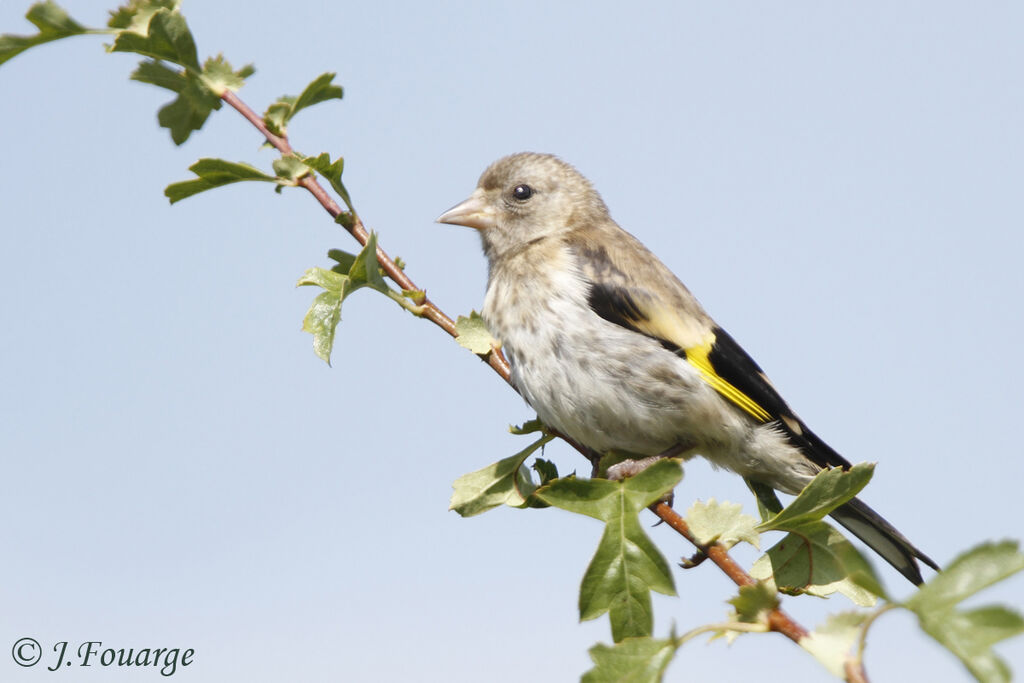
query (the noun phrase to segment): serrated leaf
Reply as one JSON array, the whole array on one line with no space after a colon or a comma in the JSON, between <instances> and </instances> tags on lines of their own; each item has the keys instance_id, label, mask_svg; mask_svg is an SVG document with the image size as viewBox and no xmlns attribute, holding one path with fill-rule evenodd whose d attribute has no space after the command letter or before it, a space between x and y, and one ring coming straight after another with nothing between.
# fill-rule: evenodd
<instances>
[{"instance_id":1,"label":"serrated leaf","mask_svg":"<svg viewBox=\"0 0 1024 683\"><path fill-rule=\"evenodd\" d=\"M336 329L341 317L341 307L342 297L338 291L324 291L316 296L303 320L302 330L313 335L313 341L314 351L317 356L329 364L333 346Z\"/></svg>"},{"instance_id":2,"label":"serrated leaf","mask_svg":"<svg viewBox=\"0 0 1024 683\"><path fill-rule=\"evenodd\" d=\"M546 460L541 458L537 458L532 465L532 469L539 475L541 485L545 485L559 477L557 467L552 461Z\"/></svg>"},{"instance_id":3,"label":"serrated leaf","mask_svg":"<svg viewBox=\"0 0 1024 683\"><path fill-rule=\"evenodd\" d=\"M450 501L449 509L464 517L473 516L502 505L517 507L526 507L530 496L538 489L524 463L527 458L554 437L549 435L545 435L518 453L479 470L459 477L453 484L454 491Z\"/></svg>"},{"instance_id":4,"label":"serrated leaf","mask_svg":"<svg viewBox=\"0 0 1024 683\"><path fill-rule=\"evenodd\" d=\"M742 513L742 505L726 502L719 503L713 498L706 503L699 501L695 502L686 513L686 521L691 531L700 543L706 545L716 541L730 547L743 540L759 549L759 535L756 529L758 522L755 518Z\"/></svg>"},{"instance_id":5,"label":"serrated leaf","mask_svg":"<svg viewBox=\"0 0 1024 683\"><path fill-rule=\"evenodd\" d=\"M775 585L770 580L764 581L760 580L755 583L740 587L737 596L726 601L735 608L735 616L738 621L746 623L757 623L766 621L766 614L780 605Z\"/></svg>"},{"instance_id":6,"label":"serrated leaf","mask_svg":"<svg viewBox=\"0 0 1024 683\"><path fill-rule=\"evenodd\" d=\"M377 233L371 232L364 248L356 255L345 273L321 268L311 268L297 281L297 286L319 286L334 296L328 297L318 295L303 321L303 330L312 334L314 338L314 352L329 365L334 341L336 328L341 319L341 306L345 299L354 292L365 287L388 294L389 289L382 276L376 253Z\"/></svg>"},{"instance_id":7,"label":"serrated leaf","mask_svg":"<svg viewBox=\"0 0 1024 683\"><path fill-rule=\"evenodd\" d=\"M178 11L160 7L150 16L145 34L130 30L120 31L109 50L113 52L133 52L151 58L174 63L198 73L201 69L198 59L195 42L184 18Z\"/></svg>"},{"instance_id":8,"label":"serrated leaf","mask_svg":"<svg viewBox=\"0 0 1024 683\"><path fill-rule=\"evenodd\" d=\"M380 265L377 256L377 234L371 231L367 243L357 256L349 272L349 276L355 288L366 286L383 293L387 292L389 288L383 277Z\"/></svg>"},{"instance_id":9,"label":"serrated leaf","mask_svg":"<svg viewBox=\"0 0 1024 683\"><path fill-rule=\"evenodd\" d=\"M1013 540L996 543L985 543L959 555L941 572L937 574L905 602L906 606L920 614L945 611L954 607L960 602L981 590L1024 569L1024 553L1019 552L1018 543Z\"/></svg>"},{"instance_id":10,"label":"serrated leaf","mask_svg":"<svg viewBox=\"0 0 1024 683\"><path fill-rule=\"evenodd\" d=\"M161 126L168 129L175 144L183 144L194 131L201 129L211 112L221 108L222 102L217 93L208 86L206 80L194 72L170 67L164 62L149 60L144 60L131 75L132 80L155 85L178 93L178 97L165 105L158 112L158 121ZM240 79L245 69L235 72L236 80Z\"/></svg>"},{"instance_id":11,"label":"serrated leaf","mask_svg":"<svg viewBox=\"0 0 1024 683\"><path fill-rule=\"evenodd\" d=\"M163 62L154 60L143 60L129 78L133 80L154 85L176 92L180 92L186 87L188 80L184 70L172 68Z\"/></svg>"},{"instance_id":12,"label":"serrated leaf","mask_svg":"<svg viewBox=\"0 0 1024 683\"><path fill-rule=\"evenodd\" d=\"M332 162L326 152L314 157L303 157L302 161L323 176L329 183L351 212L355 212L348 192L341 179L345 160L341 157ZM342 220L343 212L336 220L350 228L351 223L345 224ZM351 221L351 216L347 219Z\"/></svg>"},{"instance_id":13,"label":"serrated leaf","mask_svg":"<svg viewBox=\"0 0 1024 683\"><path fill-rule=\"evenodd\" d=\"M874 463L860 463L845 471L839 468L824 470L817 475L790 504L777 514L759 525L759 531L774 530L792 531L806 523L820 521L830 512L853 498L870 481L874 468Z\"/></svg>"},{"instance_id":14,"label":"serrated leaf","mask_svg":"<svg viewBox=\"0 0 1024 683\"><path fill-rule=\"evenodd\" d=\"M799 641L799 645L814 656L831 674L841 679L845 679L845 664L850 659L852 650L859 639L865 622L870 617L870 613L848 611L829 616L825 623L820 626Z\"/></svg>"},{"instance_id":15,"label":"serrated leaf","mask_svg":"<svg viewBox=\"0 0 1024 683\"><path fill-rule=\"evenodd\" d=\"M175 145L181 145L191 136L192 132L200 130L212 112L221 108L221 101L215 94L204 87L194 78L188 78L184 87L177 98L158 109L157 121L162 128L167 128Z\"/></svg>"},{"instance_id":16,"label":"serrated leaf","mask_svg":"<svg viewBox=\"0 0 1024 683\"><path fill-rule=\"evenodd\" d=\"M1024 633L1024 618L1007 608L1000 606L989 606L966 611L950 610L919 615L920 624L923 630L958 657L976 679L985 683L1009 683L1012 675L1008 666L993 650L992 646L1007 638Z\"/></svg>"},{"instance_id":17,"label":"serrated leaf","mask_svg":"<svg viewBox=\"0 0 1024 683\"><path fill-rule=\"evenodd\" d=\"M294 185L302 178L310 174L311 170L298 156L288 155L277 159L271 164L278 178L290 184Z\"/></svg>"},{"instance_id":18,"label":"serrated leaf","mask_svg":"<svg viewBox=\"0 0 1024 683\"><path fill-rule=\"evenodd\" d=\"M343 99L343 88L332 83L336 73L330 72L325 72L309 83L300 95L295 99L292 109L292 116L307 107L332 99Z\"/></svg>"},{"instance_id":19,"label":"serrated leaf","mask_svg":"<svg viewBox=\"0 0 1024 683\"><path fill-rule=\"evenodd\" d=\"M456 341L465 348L480 356L486 356L497 344L479 313L473 310L469 316L458 316L455 325L457 334Z\"/></svg>"},{"instance_id":20,"label":"serrated leaf","mask_svg":"<svg viewBox=\"0 0 1024 683\"><path fill-rule=\"evenodd\" d=\"M247 65L236 71L231 66L221 54L214 58L208 58L204 63L199 77L204 85L218 97L227 91L237 91L244 85L245 79L255 73L254 65Z\"/></svg>"},{"instance_id":21,"label":"serrated leaf","mask_svg":"<svg viewBox=\"0 0 1024 683\"><path fill-rule=\"evenodd\" d=\"M906 601L904 605L918 616L921 628L960 659L975 678L986 683L1004 683L1011 679L1009 667L992 649L993 645L1007 638L1024 633L1024 617L1004 606L992 606L963 611L955 609L958 604L985 588L1009 577L1024 569L1024 557L1015 541L1006 541L997 543L986 543L961 554Z\"/></svg>"},{"instance_id":22,"label":"serrated leaf","mask_svg":"<svg viewBox=\"0 0 1024 683\"><path fill-rule=\"evenodd\" d=\"M307 270L297 282L296 286L318 286L326 290L341 293L348 280L347 273L342 273L317 267L314 267Z\"/></svg>"},{"instance_id":23,"label":"serrated leaf","mask_svg":"<svg viewBox=\"0 0 1024 683\"><path fill-rule=\"evenodd\" d=\"M53 2L48 1L33 4L24 17L40 30L37 34L26 36L10 34L0 35L0 64L2 64L30 47L67 37L98 31L93 31L79 24L70 17L65 10Z\"/></svg>"},{"instance_id":24,"label":"serrated leaf","mask_svg":"<svg viewBox=\"0 0 1024 683\"><path fill-rule=\"evenodd\" d=\"M839 592L861 607L875 605L876 597L886 595L872 567L859 551L840 533L824 521L805 523L788 534L754 563L750 570L751 576L758 579L773 578L779 590L789 594L807 594L823 597Z\"/></svg>"},{"instance_id":25,"label":"serrated leaf","mask_svg":"<svg viewBox=\"0 0 1024 683\"><path fill-rule=\"evenodd\" d=\"M588 651L595 666L582 676L581 683L657 683L661 679L679 647L675 638L659 639L647 637L627 638L613 646L597 644Z\"/></svg>"},{"instance_id":26,"label":"serrated leaf","mask_svg":"<svg viewBox=\"0 0 1024 683\"><path fill-rule=\"evenodd\" d=\"M268 130L278 136L283 136L287 133L285 128L287 119L291 112L292 98L282 98L277 101L269 105L263 116L263 121Z\"/></svg>"},{"instance_id":27,"label":"serrated leaf","mask_svg":"<svg viewBox=\"0 0 1024 683\"><path fill-rule=\"evenodd\" d=\"M521 425L509 425L509 432L516 435L522 435L532 433L545 431L545 426L538 418L534 418L525 422Z\"/></svg>"},{"instance_id":28,"label":"serrated leaf","mask_svg":"<svg viewBox=\"0 0 1024 683\"><path fill-rule=\"evenodd\" d=\"M166 187L164 193L169 199L172 204L183 199L207 190L242 181L259 181L276 183L277 179L247 164L239 162L229 162L223 159L209 158L202 158L188 168L199 177L195 179L174 183Z\"/></svg>"},{"instance_id":29,"label":"serrated leaf","mask_svg":"<svg viewBox=\"0 0 1024 683\"><path fill-rule=\"evenodd\" d=\"M654 590L669 595L675 595L674 583L668 563L643 530L639 517L640 512L674 487L682 477L682 469L678 461L666 458L633 477L618 481L598 479L558 479L539 489L535 495L551 505L604 521L605 527L601 540L582 580L579 602L581 620L594 619L607 612L610 618L613 638L618 643L624 638L650 635L653 624L650 591Z\"/></svg>"},{"instance_id":30,"label":"serrated leaf","mask_svg":"<svg viewBox=\"0 0 1024 683\"><path fill-rule=\"evenodd\" d=\"M748 487L755 495L757 502L759 515L762 521L766 521L779 513L784 507L779 499L775 489L767 485L745 477L743 478Z\"/></svg>"},{"instance_id":31,"label":"serrated leaf","mask_svg":"<svg viewBox=\"0 0 1024 683\"><path fill-rule=\"evenodd\" d=\"M150 21L154 13L161 9L166 9L172 11L176 10L180 4L178 0L134 0L109 13L108 27L116 29L122 29L145 35Z\"/></svg>"},{"instance_id":32,"label":"serrated leaf","mask_svg":"<svg viewBox=\"0 0 1024 683\"><path fill-rule=\"evenodd\" d=\"M347 274L356 258L356 255L350 253L339 249L330 249L328 252L328 257L337 262L337 266L331 267L333 271Z\"/></svg>"},{"instance_id":33,"label":"serrated leaf","mask_svg":"<svg viewBox=\"0 0 1024 683\"><path fill-rule=\"evenodd\" d=\"M321 75L308 84L299 97L284 95L269 106L264 115L264 123L270 131L279 136L284 136L287 132L288 123L301 110L318 103L332 99L342 99L343 93L342 87L332 84L332 80L337 74L328 72Z\"/></svg>"}]
</instances>

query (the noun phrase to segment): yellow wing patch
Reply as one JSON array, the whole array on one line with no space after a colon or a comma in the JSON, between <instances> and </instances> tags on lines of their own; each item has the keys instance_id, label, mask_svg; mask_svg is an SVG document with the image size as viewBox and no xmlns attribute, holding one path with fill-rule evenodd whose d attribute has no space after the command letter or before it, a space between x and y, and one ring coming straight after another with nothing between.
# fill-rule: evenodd
<instances>
[{"instance_id":1,"label":"yellow wing patch","mask_svg":"<svg viewBox=\"0 0 1024 683\"><path fill-rule=\"evenodd\" d=\"M755 401L716 373L710 361L709 356L715 340L714 333L708 335L700 345L684 348L687 361L697 368L704 380L721 395L761 422L768 422L772 420L771 415Z\"/></svg>"},{"instance_id":2,"label":"yellow wing patch","mask_svg":"<svg viewBox=\"0 0 1024 683\"><path fill-rule=\"evenodd\" d=\"M686 360L698 370L705 381L722 396L762 423L774 420L771 414L753 399L718 374L715 370L709 357L716 339L715 335L704 322L697 319L686 321L674 311L661 307L653 307L643 306L640 311L641 317L629 321L634 328L658 338L670 341L684 351ZM793 429L799 434L800 429Z\"/></svg>"}]
</instances>

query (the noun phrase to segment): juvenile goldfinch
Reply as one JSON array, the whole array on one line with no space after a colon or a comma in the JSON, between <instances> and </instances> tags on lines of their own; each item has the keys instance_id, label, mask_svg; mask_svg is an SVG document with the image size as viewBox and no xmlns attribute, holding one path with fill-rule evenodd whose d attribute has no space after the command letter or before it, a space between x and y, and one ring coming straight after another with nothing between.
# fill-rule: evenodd
<instances>
[{"instance_id":1,"label":"juvenile goldfinch","mask_svg":"<svg viewBox=\"0 0 1024 683\"><path fill-rule=\"evenodd\" d=\"M700 454L714 464L789 494L797 494L821 469L851 464L808 429L778 394L759 366L703 309L697 300L661 261L613 221L600 195L574 167L549 154L520 153L497 160L483 173L472 196L440 216L437 221L479 229L490 270L482 316L511 362L513 384L545 424L598 454L614 450L649 456L668 454L688 458ZM867 505L854 498L831 515L916 585L923 582L917 559L938 570L938 566Z\"/></svg>"}]
</instances>

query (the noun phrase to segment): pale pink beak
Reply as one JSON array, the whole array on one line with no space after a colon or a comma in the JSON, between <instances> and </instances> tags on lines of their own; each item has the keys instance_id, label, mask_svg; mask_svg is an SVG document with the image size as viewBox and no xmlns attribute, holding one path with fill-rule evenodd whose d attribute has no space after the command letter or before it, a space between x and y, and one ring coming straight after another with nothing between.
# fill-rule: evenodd
<instances>
[{"instance_id":1,"label":"pale pink beak","mask_svg":"<svg viewBox=\"0 0 1024 683\"><path fill-rule=\"evenodd\" d=\"M482 189L478 188L468 199L450 209L437 218L436 222L449 224L460 225L480 230L491 228L496 224L496 216L493 208L486 200Z\"/></svg>"}]
</instances>

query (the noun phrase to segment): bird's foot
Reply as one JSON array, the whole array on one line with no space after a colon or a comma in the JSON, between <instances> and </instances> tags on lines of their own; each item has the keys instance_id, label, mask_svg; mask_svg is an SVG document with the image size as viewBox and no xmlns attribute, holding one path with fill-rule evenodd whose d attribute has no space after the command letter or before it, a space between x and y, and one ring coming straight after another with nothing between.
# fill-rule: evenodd
<instances>
[{"instance_id":1,"label":"bird's foot","mask_svg":"<svg viewBox=\"0 0 1024 683\"><path fill-rule=\"evenodd\" d=\"M678 454L678 450L674 448L659 455L636 459L625 460L607 468L606 473L606 479L613 481L620 481L626 478L635 476L650 467L663 458L672 457ZM671 507L674 501L674 490L670 490L652 505L664 503Z\"/></svg>"}]
</instances>

